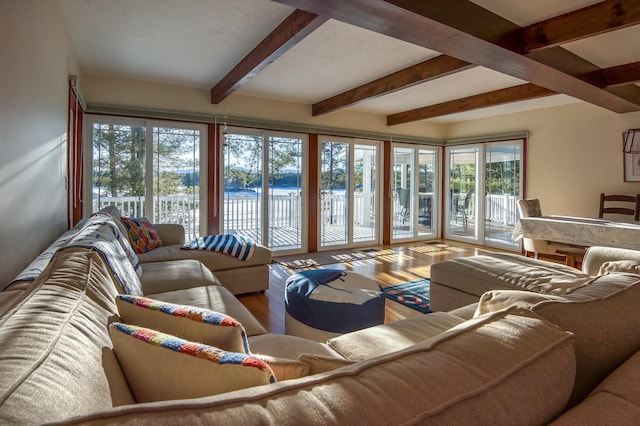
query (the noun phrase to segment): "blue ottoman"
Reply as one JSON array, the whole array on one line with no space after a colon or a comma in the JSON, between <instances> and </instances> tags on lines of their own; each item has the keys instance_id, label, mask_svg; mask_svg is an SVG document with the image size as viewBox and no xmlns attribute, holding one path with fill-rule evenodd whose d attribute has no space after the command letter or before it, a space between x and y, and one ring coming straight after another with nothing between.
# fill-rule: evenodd
<instances>
[{"instance_id":1,"label":"blue ottoman","mask_svg":"<svg viewBox=\"0 0 640 426\"><path fill-rule=\"evenodd\" d=\"M380 287L375 280L349 271L330 269L300 271L288 278L285 287L285 333L321 342L345 333L384 323L385 309L385 299L381 295Z\"/></svg>"}]
</instances>

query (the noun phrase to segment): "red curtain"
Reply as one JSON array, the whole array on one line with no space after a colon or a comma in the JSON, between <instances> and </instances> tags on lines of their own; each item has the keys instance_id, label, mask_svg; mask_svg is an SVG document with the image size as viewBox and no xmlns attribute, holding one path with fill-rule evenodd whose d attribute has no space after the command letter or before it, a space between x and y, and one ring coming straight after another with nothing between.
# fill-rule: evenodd
<instances>
[{"instance_id":1,"label":"red curtain","mask_svg":"<svg viewBox=\"0 0 640 426\"><path fill-rule=\"evenodd\" d=\"M68 128L68 152L67 171L68 193L68 225L70 228L81 220L83 213L83 202L82 197L83 185L82 181L83 173L83 125L84 111L78 95L70 82L69 89L69 105Z\"/></svg>"}]
</instances>

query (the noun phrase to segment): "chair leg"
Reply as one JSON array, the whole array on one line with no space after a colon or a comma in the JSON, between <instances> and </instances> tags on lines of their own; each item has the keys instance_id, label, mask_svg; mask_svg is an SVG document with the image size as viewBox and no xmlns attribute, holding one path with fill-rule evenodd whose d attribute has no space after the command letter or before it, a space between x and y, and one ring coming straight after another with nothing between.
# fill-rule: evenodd
<instances>
[{"instance_id":1,"label":"chair leg","mask_svg":"<svg viewBox=\"0 0 640 426\"><path fill-rule=\"evenodd\" d=\"M576 265L576 261L575 256L568 254L567 253L565 264L568 266L574 267L574 269Z\"/></svg>"}]
</instances>

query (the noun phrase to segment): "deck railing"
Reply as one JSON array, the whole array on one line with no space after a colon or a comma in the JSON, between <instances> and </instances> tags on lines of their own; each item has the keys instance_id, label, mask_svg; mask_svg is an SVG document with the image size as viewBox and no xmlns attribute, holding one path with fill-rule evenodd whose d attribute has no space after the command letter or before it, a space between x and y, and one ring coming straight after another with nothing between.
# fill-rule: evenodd
<instances>
[{"instance_id":1,"label":"deck railing","mask_svg":"<svg viewBox=\"0 0 640 426\"><path fill-rule=\"evenodd\" d=\"M154 198L154 208L155 214L151 221L157 223L164 223L179 224L183 226L185 230L185 241L191 241L199 236L199 222L200 200L191 196L173 195L175 196L163 196ZM118 208L123 216L130 217L141 217L149 213L145 212L145 202L144 197L109 197L101 196L99 200L94 199L93 204L93 211L97 211L108 205L113 205Z\"/></svg>"},{"instance_id":2,"label":"deck railing","mask_svg":"<svg viewBox=\"0 0 640 426\"><path fill-rule=\"evenodd\" d=\"M174 223L183 225L185 229L185 239L189 241L199 236L200 200L191 196L176 195L159 197L154 199L155 216L152 220L157 223ZM261 194L226 197L224 203L224 230L255 231L262 227ZM270 196L270 226L301 228L302 199L298 191L287 194ZM485 214L487 220L509 226L515 225L517 221L517 203L518 197L506 195L490 195L485 198ZM115 205L126 217L139 217L145 215L145 202L143 197L100 197L100 201L94 200L93 211L97 211L108 205ZM345 194L325 194L322 199L323 219L334 225L345 225ZM354 193L354 213L357 225L366 227L375 222L375 196L366 197L361 193ZM432 198L432 194L420 194L420 205L434 205L426 201Z\"/></svg>"}]
</instances>

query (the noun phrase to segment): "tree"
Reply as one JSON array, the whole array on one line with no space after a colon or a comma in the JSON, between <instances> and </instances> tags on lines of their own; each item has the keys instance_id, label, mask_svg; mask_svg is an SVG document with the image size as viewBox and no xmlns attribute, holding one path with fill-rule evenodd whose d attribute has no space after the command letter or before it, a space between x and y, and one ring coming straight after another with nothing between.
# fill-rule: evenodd
<instances>
[{"instance_id":1,"label":"tree","mask_svg":"<svg viewBox=\"0 0 640 426\"><path fill-rule=\"evenodd\" d=\"M346 188L346 179L347 145L343 143L329 142L322 143L321 151L323 168L321 176L322 180L322 186L330 190Z\"/></svg>"},{"instance_id":2,"label":"tree","mask_svg":"<svg viewBox=\"0 0 640 426\"><path fill-rule=\"evenodd\" d=\"M183 182L183 176L177 171L190 170L198 170L199 164L198 154L199 150L198 138L196 138L193 130L186 130L170 128L154 128L154 138L153 142L154 158L154 191L156 196L180 194L184 193ZM197 180L193 185L198 186L199 182Z\"/></svg>"},{"instance_id":3,"label":"tree","mask_svg":"<svg viewBox=\"0 0 640 426\"><path fill-rule=\"evenodd\" d=\"M272 137L269 141L269 172L270 186L273 187L279 182L292 186L290 182L292 178L290 175L285 178L284 170L299 170L302 151L300 140L296 138L276 137ZM301 172L292 177L296 180L293 186L300 187Z\"/></svg>"},{"instance_id":4,"label":"tree","mask_svg":"<svg viewBox=\"0 0 640 426\"><path fill-rule=\"evenodd\" d=\"M145 128L141 127L110 125L95 125L93 134L94 154L94 185L106 191L108 196L144 196L145 148Z\"/></svg>"},{"instance_id":5,"label":"tree","mask_svg":"<svg viewBox=\"0 0 640 426\"><path fill-rule=\"evenodd\" d=\"M262 136L251 135L227 134L225 145L225 160L229 163L224 169L225 186L228 188L246 188L255 187L261 182L262 158Z\"/></svg>"},{"instance_id":6,"label":"tree","mask_svg":"<svg viewBox=\"0 0 640 426\"><path fill-rule=\"evenodd\" d=\"M107 196L145 196L146 127L104 124L96 124L93 133L94 165L94 185L105 191ZM187 169L197 169L199 162L196 155L195 165L193 153L199 151L198 140L192 130L154 128L153 154L154 172L153 178L155 195L171 195L180 193L182 176L176 171Z\"/></svg>"}]
</instances>

